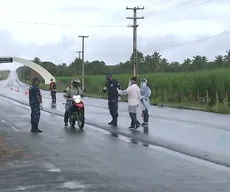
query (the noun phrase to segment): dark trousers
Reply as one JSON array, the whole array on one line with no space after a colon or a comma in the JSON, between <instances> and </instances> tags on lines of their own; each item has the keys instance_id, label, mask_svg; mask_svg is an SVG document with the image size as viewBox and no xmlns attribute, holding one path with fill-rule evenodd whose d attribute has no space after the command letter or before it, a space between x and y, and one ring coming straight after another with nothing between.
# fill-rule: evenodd
<instances>
[{"instance_id":1,"label":"dark trousers","mask_svg":"<svg viewBox=\"0 0 230 192\"><path fill-rule=\"evenodd\" d=\"M148 123L149 119L148 109L146 109L142 111L143 115L143 121L146 123Z\"/></svg>"},{"instance_id":2,"label":"dark trousers","mask_svg":"<svg viewBox=\"0 0 230 192\"><path fill-rule=\"evenodd\" d=\"M54 103L56 103L56 91L51 91L51 96L53 104Z\"/></svg>"},{"instance_id":3,"label":"dark trousers","mask_svg":"<svg viewBox=\"0 0 230 192\"><path fill-rule=\"evenodd\" d=\"M112 117L112 121L115 123L117 123L118 113L118 101L110 101L112 102L108 102L108 106L110 114Z\"/></svg>"},{"instance_id":4,"label":"dark trousers","mask_svg":"<svg viewBox=\"0 0 230 192\"><path fill-rule=\"evenodd\" d=\"M38 125L40 120L40 106L36 106L38 105L34 106L31 106L31 121L32 129L38 129Z\"/></svg>"},{"instance_id":5,"label":"dark trousers","mask_svg":"<svg viewBox=\"0 0 230 192\"><path fill-rule=\"evenodd\" d=\"M131 126L133 126L133 127L140 124L141 123L137 120L137 116L136 113L129 113L129 115L131 119Z\"/></svg>"},{"instance_id":6,"label":"dark trousers","mask_svg":"<svg viewBox=\"0 0 230 192\"><path fill-rule=\"evenodd\" d=\"M66 108L64 115L64 123L67 124L68 123L68 119L72 109L72 101L67 101L66 103L65 110Z\"/></svg>"}]
</instances>

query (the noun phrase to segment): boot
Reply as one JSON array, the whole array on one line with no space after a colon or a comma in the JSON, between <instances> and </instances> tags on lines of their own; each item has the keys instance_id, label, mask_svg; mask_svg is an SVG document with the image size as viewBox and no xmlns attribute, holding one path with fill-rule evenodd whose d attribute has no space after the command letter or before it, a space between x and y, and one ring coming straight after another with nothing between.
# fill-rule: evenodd
<instances>
[{"instance_id":1,"label":"boot","mask_svg":"<svg viewBox=\"0 0 230 192\"><path fill-rule=\"evenodd\" d=\"M39 133L44 132L38 128L38 123L36 123L35 126L36 132Z\"/></svg>"},{"instance_id":2,"label":"boot","mask_svg":"<svg viewBox=\"0 0 230 192\"><path fill-rule=\"evenodd\" d=\"M36 125L33 123L31 123L31 132L36 132Z\"/></svg>"}]
</instances>

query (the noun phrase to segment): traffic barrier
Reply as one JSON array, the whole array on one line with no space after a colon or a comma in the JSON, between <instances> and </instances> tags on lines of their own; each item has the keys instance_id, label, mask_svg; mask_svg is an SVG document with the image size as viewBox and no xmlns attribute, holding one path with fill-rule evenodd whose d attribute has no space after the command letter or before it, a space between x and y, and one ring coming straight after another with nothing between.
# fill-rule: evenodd
<instances>
[{"instance_id":1,"label":"traffic barrier","mask_svg":"<svg viewBox=\"0 0 230 192\"><path fill-rule=\"evenodd\" d=\"M26 88L25 93L25 95L28 95L28 90Z\"/></svg>"}]
</instances>

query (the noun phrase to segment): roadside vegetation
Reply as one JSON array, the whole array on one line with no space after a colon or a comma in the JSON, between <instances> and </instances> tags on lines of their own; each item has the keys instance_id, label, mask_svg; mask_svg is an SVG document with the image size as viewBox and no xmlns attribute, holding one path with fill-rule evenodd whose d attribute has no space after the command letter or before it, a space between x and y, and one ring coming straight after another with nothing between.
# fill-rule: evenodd
<instances>
[{"instance_id":1,"label":"roadside vegetation","mask_svg":"<svg viewBox=\"0 0 230 192\"><path fill-rule=\"evenodd\" d=\"M165 104L172 107L183 108L189 108L193 107L201 110L219 113L230 114L230 109L229 105L230 99L230 78L229 74L230 70L230 51L227 51L227 54L223 56L220 55L216 57L214 61L208 61L206 57L202 56L195 56L191 59L186 59L183 63L175 62L169 63L166 58L161 58L160 54L156 52L151 55L144 56L142 53L139 53L139 75L137 79L146 78L152 91L151 102L153 104ZM106 94L103 93L102 90L105 84L105 77L107 72L112 72L115 79L120 81L122 89L127 88L128 82L131 76L131 61L128 61L115 66L107 66L104 62L95 61L91 62L86 62L86 66L85 87L87 96L106 98ZM81 62L79 59L75 59L68 67L66 64L59 65L55 65L50 62L41 62L39 58L35 58L34 61L48 70L56 77L58 91L61 92L69 85L71 80L75 78L81 78L79 71ZM29 68L19 68L18 72L21 81L28 83L29 75ZM41 84L41 89L48 89L48 85ZM152 73L145 73L148 71L152 71ZM125 101L126 97L121 98Z\"/></svg>"},{"instance_id":2,"label":"roadside vegetation","mask_svg":"<svg viewBox=\"0 0 230 192\"><path fill-rule=\"evenodd\" d=\"M4 71L0 71L0 80L4 80L8 78L10 71L6 70L2 70Z\"/></svg>"}]
</instances>

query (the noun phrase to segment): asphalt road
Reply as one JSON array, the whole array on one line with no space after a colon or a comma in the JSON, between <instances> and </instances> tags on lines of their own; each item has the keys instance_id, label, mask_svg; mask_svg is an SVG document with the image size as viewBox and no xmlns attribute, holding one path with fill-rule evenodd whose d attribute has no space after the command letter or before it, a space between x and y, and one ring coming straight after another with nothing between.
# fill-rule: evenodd
<instances>
[{"instance_id":1,"label":"asphalt road","mask_svg":"<svg viewBox=\"0 0 230 192\"><path fill-rule=\"evenodd\" d=\"M211 161L220 164L225 165L230 167L230 155L229 151L230 145L230 138L229 115L224 115L202 112L167 108L153 107L150 108L150 123L148 136L140 133L144 131L140 127L139 132L134 132L127 130L130 120L128 116L126 103L120 102L119 105L119 122L118 128L119 132L126 136L131 135L133 138L137 136L142 140L148 141L150 143L168 148L180 152ZM84 100L86 107L86 119L87 123L107 130L111 128L107 124L110 119L107 106L107 101L102 99L84 98ZM16 72L12 72L7 80L1 83L3 86L0 91L0 94L28 104L28 95L25 94L25 91L29 86L19 81ZM57 95L58 101L56 109L52 109L50 105L50 96L48 91L42 91L43 97L43 107L45 110L56 114L63 115L64 111L64 107L62 103L65 101L61 93ZM140 117L140 112L138 116Z\"/></svg>"},{"instance_id":2,"label":"asphalt road","mask_svg":"<svg viewBox=\"0 0 230 192\"><path fill-rule=\"evenodd\" d=\"M222 167L167 151L156 147L151 148L133 144L128 140L112 136L95 127L86 125L84 132L77 129L64 128L62 124L62 118L42 111L40 127L45 132L40 134L33 134L29 132L30 126L29 120L30 112L28 107L6 99L1 99L0 104L1 108L0 113L0 132L10 143L14 144L23 151L23 155L16 160L12 159L8 164L0 166L0 192L17 191L22 191L29 192L33 191L46 192L72 191L91 192L115 192L119 191L124 192L205 192L228 192L230 189L230 169Z\"/></svg>"}]
</instances>

